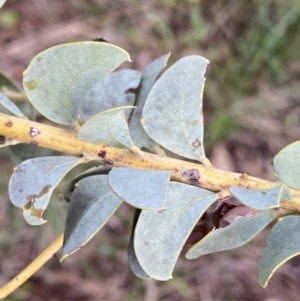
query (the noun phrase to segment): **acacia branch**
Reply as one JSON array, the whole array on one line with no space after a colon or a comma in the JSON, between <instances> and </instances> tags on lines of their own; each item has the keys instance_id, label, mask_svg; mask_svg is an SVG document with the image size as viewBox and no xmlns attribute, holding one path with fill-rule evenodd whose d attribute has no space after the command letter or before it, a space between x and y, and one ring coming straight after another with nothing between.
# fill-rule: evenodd
<instances>
[{"instance_id":1,"label":"acacia branch","mask_svg":"<svg viewBox=\"0 0 300 301\"><path fill-rule=\"evenodd\" d=\"M135 153L129 150L120 149L103 144L95 144L79 140L74 131L64 129L39 123L0 113L0 136L22 142L36 145L54 150L72 155L84 157L88 161L94 161L114 167L130 167L157 170L172 171L171 179L173 180L193 185L213 191L220 192L221 196L223 191L233 186L237 186L249 189L269 189L279 185L279 182L273 182L250 176L246 174L240 174L221 170L210 166L206 166L181 160L144 152ZM280 207L282 208L300 212L300 191L289 187L291 194L291 200L281 200Z\"/></svg>"},{"instance_id":2,"label":"acacia branch","mask_svg":"<svg viewBox=\"0 0 300 301\"><path fill-rule=\"evenodd\" d=\"M218 192L219 200L230 195L229 188L233 186L238 186L250 189L269 189L279 185L279 182L271 182L244 174L240 174L217 169L211 166L206 166L154 154L150 154L142 151L134 152L127 150L115 148L104 144L94 144L82 141L77 138L75 132L23 119L0 113L0 135L12 141L17 141L36 145L72 155L84 157L86 161L95 160L102 164L108 164L117 167L129 167L159 170L172 171L172 180L194 185L206 189ZM63 241L63 235L61 235L53 242L28 266L17 276L11 281L0 289L0 298L3 298L20 286L42 266L61 248ZM291 196L291 200L280 200L280 207L284 209L300 212L300 191L295 189L290 188Z\"/></svg>"}]
</instances>

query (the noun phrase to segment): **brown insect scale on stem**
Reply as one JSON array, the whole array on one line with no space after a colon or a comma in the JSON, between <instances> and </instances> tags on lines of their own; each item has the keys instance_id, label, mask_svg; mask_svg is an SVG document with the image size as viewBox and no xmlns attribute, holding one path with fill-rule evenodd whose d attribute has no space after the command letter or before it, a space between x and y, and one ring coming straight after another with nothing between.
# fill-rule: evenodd
<instances>
[{"instance_id":1,"label":"brown insect scale on stem","mask_svg":"<svg viewBox=\"0 0 300 301\"><path fill-rule=\"evenodd\" d=\"M190 184L194 185L198 185L199 183L200 176L199 175L199 171L196 169L189 169L191 170L184 171L182 174L182 176L188 178L188 179L190 183Z\"/></svg>"}]
</instances>

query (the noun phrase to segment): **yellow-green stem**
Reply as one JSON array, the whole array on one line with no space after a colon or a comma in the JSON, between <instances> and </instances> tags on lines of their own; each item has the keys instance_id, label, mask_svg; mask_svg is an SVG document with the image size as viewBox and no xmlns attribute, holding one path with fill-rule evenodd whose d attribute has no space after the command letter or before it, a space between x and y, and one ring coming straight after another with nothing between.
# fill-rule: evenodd
<instances>
[{"instance_id":1,"label":"yellow-green stem","mask_svg":"<svg viewBox=\"0 0 300 301\"><path fill-rule=\"evenodd\" d=\"M269 189L274 187L280 183L276 182L271 182L244 174L240 174L217 169L211 166L206 166L181 160L144 152L137 153L127 150L116 148L103 144L95 144L79 140L74 132L59 128L23 119L0 113L0 135L11 139L15 139L26 143L30 143L72 155L85 157L88 160L94 160L117 167L128 167L172 171L172 180L195 185L213 191L220 191L235 186L243 187L249 189ZM287 201L282 199L280 206L283 208L295 211L300 212L300 191L295 189L290 189L292 199ZM200 180L191 182L189 175L191 172L196 173Z\"/></svg>"}]
</instances>

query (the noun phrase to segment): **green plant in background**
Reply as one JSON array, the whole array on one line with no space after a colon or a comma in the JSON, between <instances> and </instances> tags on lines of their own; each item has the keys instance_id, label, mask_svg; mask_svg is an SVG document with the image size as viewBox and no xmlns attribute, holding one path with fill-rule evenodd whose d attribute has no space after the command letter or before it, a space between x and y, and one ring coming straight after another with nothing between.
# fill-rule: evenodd
<instances>
[{"instance_id":1,"label":"green plant in background","mask_svg":"<svg viewBox=\"0 0 300 301\"><path fill-rule=\"evenodd\" d=\"M60 126L55 127L29 120L4 93L0 94L1 111L0 116L0 135L2 147L10 147L14 158L21 163L15 168L10 180L8 190L12 203L22 209L24 218L30 225L39 226L46 222L43 215L53 195L59 190L70 204L64 234L60 236L22 272L0 290L2 298L18 287L62 247L61 260L83 247L105 224L124 201L136 209L128 252L129 263L134 273L141 278L151 278L163 281L170 279L179 254L198 221L202 222L203 234L187 253L185 258L192 259L208 253L236 248L248 242L272 222L277 221L268 238L259 265L260 282L265 288L270 277L279 266L293 256L299 254L300 240L298 236L300 204L299 166L300 143L296 142L281 150L274 158L274 167L278 182L271 182L249 176L218 170L211 165L204 152L203 133L202 96L208 60L200 56L188 56L177 61L156 80L168 61L169 54L156 59L141 73L128 69L112 72L131 57L126 51L111 44L95 42L81 42L55 46L38 54L32 61L24 73L23 85L29 101L43 116ZM1 90L10 92L18 88L8 78L1 74L0 81ZM220 227L227 211L237 209L233 221L225 228ZM66 175L78 165L86 166L85 171L70 179ZM242 214L238 209L242 207L249 208ZM221 123L227 123L226 119L220 115ZM172 154L180 155L180 159L175 159ZM25 93L14 91L20 94L23 98Z\"/></svg>"}]
</instances>

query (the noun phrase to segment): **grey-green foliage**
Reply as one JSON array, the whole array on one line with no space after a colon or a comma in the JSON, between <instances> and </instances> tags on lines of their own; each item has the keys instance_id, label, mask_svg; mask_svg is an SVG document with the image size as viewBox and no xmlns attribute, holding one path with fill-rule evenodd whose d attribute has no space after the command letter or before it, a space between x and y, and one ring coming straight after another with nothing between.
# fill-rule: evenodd
<instances>
[{"instance_id":1,"label":"grey-green foliage","mask_svg":"<svg viewBox=\"0 0 300 301\"><path fill-rule=\"evenodd\" d=\"M20 91L20 89L17 83L11 78L6 74L2 72L0 72L0 91L3 91L3 88L8 88L14 91Z\"/></svg>"},{"instance_id":2,"label":"grey-green foliage","mask_svg":"<svg viewBox=\"0 0 300 301\"><path fill-rule=\"evenodd\" d=\"M112 216L122 203L122 199L117 196L110 188L107 181L107 175L94 175L80 180L72 196L67 218L62 255L62 259L79 249L84 245L104 226L108 219Z\"/></svg>"},{"instance_id":3,"label":"grey-green foliage","mask_svg":"<svg viewBox=\"0 0 300 301\"><path fill-rule=\"evenodd\" d=\"M230 187L230 191L234 197L235 197L246 206L257 209L267 209L279 207L281 196L283 193L286 197L288 194L288 188L284 185L279 185L271 189L257 190L249 190L244 188L238 187Z\"/></svg>"},{"instance_id":4,"label":"grey-green foliage","mask_svg":"<svg viewBox=\"0 0 300 301\"><path fill-rule=\"evenodd\" d=\"M275 174L278 179L283 183L293 188L300 189L300 164L299 166L300 158L300 142L298 141L289 145L281 150L274 158L274 164Z\"/></svg>"},{"instance_id":5,"label":"grey-green foliage","mask_svg":"<svg viewBox=\"0 0 300 301\"><path fill-rule=\"evenodd\" d=\"M300 223L300 215L296 216L286 216L279 220L272 230L266 241L266 245L262 253L259 265L259 274L260 282L263 287L267 286L268 282L275 271L278 267L291 258L295 256L300 254L300 237L299 233Z\"/></svg>"},{"instance_id":6,"label":"grey-green foliage","mask_svg":"<svg viewBox=\"0 0 300 301\"><path fill-rule=\"evenodd\" d=\"M128 245L128 259L131 269L136 276L142 279L146 279L151 278L145 272L138 261L138 259L137 259L134 247L134 234L136 226L136 224L140 215L141 211L140 209L135 209L135 211L132 228L130 239Z\"/></svg>"},{"instance_id":7,"label":"grey-green foliage","mask_svg":"<svg viewBox=\"0 0 300 301\"><path fill-rule=\"evenodd\" d=\"M257 214L246 217L236 217L226 228L216 229L208 225L210 215L215 213L219 221L214 223L215 228L225 212L219 212L219 217L214 210L223 202L215 203L219 195L195 186L201 184L201 176L193 170L189 172L191 182L194 186L170 181L173 170L156 170L118 167L120 161L107 160L104 146L118 147L144 161L148 158L140 149L145 147L152 151L162 147L185 158L201 162L206 160L203 142L202 96L205 79L204 75L208 60L199 56L191 56L183 58L174 64L157 79L168 60L169 54L162 56L148 65L142 73L131 70L120 70L111 74L121 63L131 60L127 52L111 44L92 42L81 42L55 46L37 55L32 61L24 74L24 87L30 101L46 118L61 124L72 126L78 139L96 144L101 150L98 154L100 166L85 171L68 180L62 191L67 201L71 200L66 225L62 259L86 244L102 227L123 201L137 208L128 249L130 266L137 277L170 280L177 259L187 239L200 219L200 225L205 225L208 234L187 251L186 258L191 259L209 253L236 248L246 243L279 216L289 213L278 208L281 202L296 201L291 196L292 188L300 189L300 147L298 141L281 150L274 158L275 173L279 181L277 186L269 189L249 190L239 187L232 187L228 190L244 205L259 210ZM31 225L39 225L45 222L43 216L55 188L63 181L66 174L76 166L87 162L88 158L78 158L61 156L41 157L24 160L30 157L45 155L44 150L19 144L12 150L19 163L10 179L9 192L12 203L23 210L24 217ZM275 269L291 257L299 253L300 247L298 241L299 215L285 217L276 224L269 237L260 262L260 283L265 286ZM19 90L10 79L0 74L0 88L6 85L14 90ZM23 116L4 96L1 103L18 116Z\"/></svg>"},{"instance_id":8,"label":"grey-green foliage","mask_svg":"<svg viewBox=\"0 0 300 301\"><path fill-rule=\"evenodd\" d=\"M142 112L147 98L152 88L155 83L156 79L166 65L171 53L169 53L158 58L148 65L142 73L141 82L138 88L135 104L136 108L132 113L129 123L130 132L133 140L136 146L140 148L145 147L154 150L158 144L147 135L141 123L142 116Z\"/></svg>"},{"instance_id":9,"label":"grey-green foliage","mask_svg":"<svg viewBox=\"0 0 300 301\"><path fill-rule=\"evenodd\" d=\"M4 108L14 115L21 118L26 118L26 117L20 110L7 96L0 92L0 111L2 111L1 108L2 107Z\"/></svg>"},{"instance_id":10,"label":"grey-green foliage","mask_svg":"<svg viewBox=\"0 0 300 301\"><path fill-rule=\"evenodd\" d=\"M78 132L77 136L81 140L98 144L102 144L106 143L112 146L123 148L124 147L131 148L134 146L132 141L130 135L127 123L125 117L125 109L132 109L132 107L119 107L115 108L101 112L92 117L85 122Z\"/></svg>"},{"instance_id":11,"label":"grey-green foliage","mask_svg":"<svg viewBox=\"0 0 300 301\"><path fill-rule=\"evenodd\" d=\"M128 53L120 48L110 44L91 42L79 42L55 46L40 53L32 60L25 72L23 82L24 88L31 102L39 112L49 119L61 124L69 125L76 124L79 108L82 101L91 88L101 79L102 79L126 61L131 61Z\"/></svg>"},{"instance_id":12,"label":"grey-green foliage","mask_svg":"<svg viewBox=\"0 0 300 301\"><path fill-rule=\"evenodd\" d=\"M185 242L198 220L206 210L216 199L216 194L209 191L181 183L171 182L169 187L169 191L165 210L159 211L153 211L143 210L141 213L135 229L134 240L134 247L138 261L145 273L155 279L164 281L172 278L172 272L180 252Z\"/></svg>"},{"instance_id":13,"label":"grey-green foliage","mask_svg":"<svg viewBox=\"0 0 300 301\"><path fill-rule=\"evenodd\" d=\"M197 56L190 56L182 59L177 62L166 71L157 81L154 85L146 101L143 111L143 125L146 132L152 139L167 149L175 153L190 159L197 160L201 162L205 157L203 142L203 127L202 98L205 79L204 74L209 61L203 57Z\"/></svg>"},{"instance_id":14,"label":"grey-green foliage","mask_svg":"<svg viewBox=\"0 0 300 301\"><path fill-rule=\"evenodd\" d=\"M85 121L96 114L100 112L104 111L118 107L126 106L130 106L134 105L135 99L135 94L131 90L136 89L140 82L140 73L134 70L130 70L126 69L115 72L109 75L99 82L88 92L83 101L80 107L80 114L81 118ZM131 112L132 111L126 113L127 120Z\"/></svg>"},{"instance_id":15,"label":"grey-green foliage","mask_svg":"<svg viewBox=\"0 0 300 301\"><path fill-rule=\"evenodd\" d=\"M72 178L71 180L67 182L61 190L61 194L63 195L65 200L68 202L70 202L74 190L77 184L80 180L94 175L107 174L111 169L111 167L107 166L100 165L100 166L90 168Z\"/></svg>"},{"instance_id":16,"label":"grey-green foliage","mask_svg":"<svg viewBox=\"0 0 300 301\"><path fill-rule=\"evenodd\" d=\"M143 209L154 210L161 210L166 209L165 205L167 198L168 188L171 172L129 168L113 168L108 175L109 184L114 192L124 200L134 207Z\"/></svg>"},{"instance_id":17,"label":"grey-green foliage","mask_svg":"<svg viewBox=\"0 0 300 301\"><path fill-rule=\"evenodd\" d=\"M186 259L193 259L206 254L227 250L234 249L243 245L250 241L254 237L276 218L275 212L271 210L265 210L258 213L248 217L239 217L235 218L231 224L224 228L217 229L212 231L208 234L191 248L189 250L186 255Z\"/></svg>"},{"instance_id":18,"label":"grey-green foliage","mask_svg":"<svg viewBox=\"0 0 300 301\"><path fill-rule=\"evenodd\" d=\"M53 192L56 187L61 181L67 172L82 162L80 159L72 157L54 156L52 157L43 157L31 159L24 161L16 167L13 174L10 179L8 188L11 201L14 205L22 209L23 209L23 214L28 223L32 225L40 225L46 222L43 218L43 213L47 207Z\"/></svg>"},{"instance_id":19,"label":"grey-green foliage","mask_svg":"<svg viewBox=\"0 0 300 301\"><path fill-rule=\"evenodd\" d=\"M10 146L9 148L10 150L10 154L13 161L16 165L26 160L38 157L42 157L55 156L61 155L62 154L58 152L53 150L41 147L38 146L33 144L27 144L21 143L19 144Z\"/></svg>"}]
</instances>

